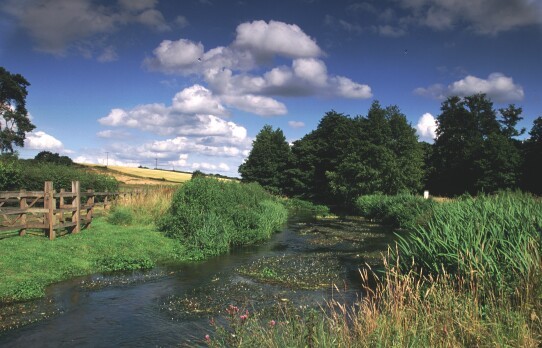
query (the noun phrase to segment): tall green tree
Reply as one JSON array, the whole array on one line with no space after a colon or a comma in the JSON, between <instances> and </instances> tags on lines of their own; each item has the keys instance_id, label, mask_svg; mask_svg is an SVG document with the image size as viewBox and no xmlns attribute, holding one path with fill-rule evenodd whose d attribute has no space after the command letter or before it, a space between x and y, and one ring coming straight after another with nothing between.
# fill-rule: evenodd
<instances>
[{"instance_id":1,"label":"tall green tree","mask_svg":"<svg viewBox=\"0 0 542 348\"><path fill-rule=\"evenodd\" d=\"M493 102L484 94L477 94L463 98L453 96L444 101L441 106L441 112L437 119L437 138L434 145L432 160L434 170L429 180L431 190L439 194L450 195L456 195L468 192L472 194L480 192L492 192L500 189L517 187L519 178L521 159L518 143L514 138L522 133L515 128L521 117L521 109L511 105L506 109L500 109L501 120L497 120L497 113L493 108Z\"/></svg>"},{"instance_id":2,"label":"tall green tree","mask_svg":"<svg viewBox=\"0 0 542 348\"><path fill-rule=\"evenodd\" d=\"M534 120L532 128L529 133L530 137L525 141L524 148L523 176L522 181L522 187L527 190L537 194L542 194L542 116L541 116Z\"/></svg>"},{"instance_id":3,"label":"tall green tree","mask_svg":"<svg viewBox=\"0 0 542 348\"><path fill-rule=\"evenodd\" d=\"M26 107L27 88L30 84L21 74L12 74L2 67L0 67L0 152L5 153L13 153L13 145L23 147L26 133L32 131L35 127L30 121Z\"/></svg>"},{"instance_id":4,"label":"tall green tree","mask_svg":"<svg viewBox=\"0 0 542 348\"><path fill-rule=\"evenodd\" d=\"M327 173L335 171L337 167L342 161L348 153L354 132L354 121L349 117L333 110L326 113L320 121L316 129L294 143L292 150L294 157L294 164L293 179L297 185L294 192L297 195L320 202L330 204L337 204Z\"/></svg>"},{"instance_id":5,"label":"tall green tree","mask_svg":"<svg viewBox=\"0 0 542 348\"><path fill-rule=\"evenodd\" d=\"M351 140L345 156L335 171L327 173L333 192L345 201L350 202L361 194L379 193L394 194L401 192L416 192L421 188L423 173L423 153L415 132L397 106L391 106L384 108L376 101L372 105L366 117L357 117L353 128L357 132Z\"/></svg>"},{"instance_id":6,"label":"tall green tree","mask_svg":"<svg viewBox=\"0 0 542 348\"><path fill-rule=\"evenodd\" d=\"M49 151L40 151L34 158L36 161L56 164L61 165L67 165L65 166L73 165L73 161L67 156L61 156L57 153L53 153Z\"/></svg>"},{"instance_id":7,"label":"tall green tree","mask_svg":"<svg viewBox=\"0 0 542 348\"><path fill-rule=\"evenodd\" d=\"M241 175L242 181L247 182L257 182L268 190L278 193L284 193L285 182L287 178L286 171L291 167L292 157L290 147L280 127L275 130L269 125L265 125L256 137L249 155L245 162L240 166L238 170Z\"/></svg>"}]
</instances>

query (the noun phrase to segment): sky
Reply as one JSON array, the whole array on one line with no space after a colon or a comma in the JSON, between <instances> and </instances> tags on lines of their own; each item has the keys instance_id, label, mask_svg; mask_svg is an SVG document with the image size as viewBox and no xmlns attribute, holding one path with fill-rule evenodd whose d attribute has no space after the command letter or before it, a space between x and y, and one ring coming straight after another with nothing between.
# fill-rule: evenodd
<instances>
[{"instance_id":1,"label":"sky","mask_svg":"<svg viewBox=\"0 0 542 348\"><path fill-rule=\"evenodd\" d=\"M17 149L21 157L30 158L44 150L67 155L77 162L193 171L238 176L237 168L249 154L253 140L265 124L282 129L288 141L293 142L316 128L325 113L332 110L351 116L365 115L373 101L378 100L383 106L397 105L417 132L420 140L432 142L442 100L451 95L464 96L484 92L493 100L495 109L514 104L523 108L523 120L519 125L530 130L533 120L542 114L542 0L258 0L115 0L0 0L0 65L12 73L19 73L29 81L27 108L36 129L27 135L24 148Z\"/></svg>"}]
</instances>

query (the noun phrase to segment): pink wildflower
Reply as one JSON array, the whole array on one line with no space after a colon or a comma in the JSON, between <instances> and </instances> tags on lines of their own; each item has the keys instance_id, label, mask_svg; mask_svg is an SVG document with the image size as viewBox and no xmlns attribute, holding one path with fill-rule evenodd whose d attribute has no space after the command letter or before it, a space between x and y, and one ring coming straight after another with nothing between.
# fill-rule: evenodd
<instances>
[{"instance_id":1,"label":"pink wildflower","mask_svg":"<svg viewBox=\"0 0 542 348\"><path fill-rule=\"evenodd\" d=\"M271 320L269 321L269 325L272 329L276 324L275 320Z\"/></svg>"},{"instance_id":2,"label":"pink wildflower","mask_svg":"<svg viewBox=\"0 0 542 348\"><path fill-rule=\"evenodd\" d=\"M211 340L209 334L206 334L205 336L205 340L206 342L210 342Z\"/></svg>"},{"instance_id":3,"label":"pink wildflower","mask_svg":"<svg viewBox=\"0 0 542 348\"><path fill-rule=\"evenodd\" d=\"M246 315L241 315L240 318L243 323L248 317L248 315L244 314Z\"/></svg>"}]
</instances>

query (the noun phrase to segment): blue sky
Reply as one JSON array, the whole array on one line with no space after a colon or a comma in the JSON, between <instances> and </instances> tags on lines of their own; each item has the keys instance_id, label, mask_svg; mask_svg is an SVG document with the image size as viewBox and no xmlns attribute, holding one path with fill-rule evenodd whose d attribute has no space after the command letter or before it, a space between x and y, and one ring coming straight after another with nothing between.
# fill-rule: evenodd
<instances>
[{"instance_id":1,"label":"blue sky","mask_svg":"<svg viewBox=\"0 0 542 348\"><path fill-rule=\"evenodd\" d=\"M323 115L332 109L352 116L365 114L375 98L385 105L398 105L423 140L431 140L442 100L449 95L467 95L479 92L488 93L498 109L512 103L524 107L522 126L530 129L533 119L542 115L542 0L334 0L245 1L209 0L127 0L109 1L87 0L5 0L0 3L0 65L13 73L21 73L30 83L27 106L36 128L19 151L22 157L32 157L41 150L63 153L80 162L96 163L154 167L156 157L160 168L237 175L237 169L249 152L254 138L265 123L281 128L290 142L298 139L315 128Z\"/></svg>"}]
</instances>

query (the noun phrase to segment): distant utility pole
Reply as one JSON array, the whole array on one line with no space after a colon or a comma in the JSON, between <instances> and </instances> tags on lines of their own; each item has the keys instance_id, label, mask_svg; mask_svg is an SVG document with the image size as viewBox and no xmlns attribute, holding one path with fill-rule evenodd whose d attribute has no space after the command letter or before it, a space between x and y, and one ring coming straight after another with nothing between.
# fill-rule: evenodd
<instances>
[{"instance_id":1,"label":"distant utility pole","mask_svg":"<svg viewBox=\"0 0 542 348\"><path fill-rule=\"evenodd\" d=\"M106 169L108 166L108 156L109 152L106 152Z\"/></svg>"},{"instance_id":2,"label":"distant utility pole","mask_svg":"<svg viewBox=\"0 0 542 348\"><path fill-rule=\"evenodd\" d=\"M157 162L158 158L156 156L155 161L155 168L153 169L157 169Z\"/></svg>"}]
</instances>

